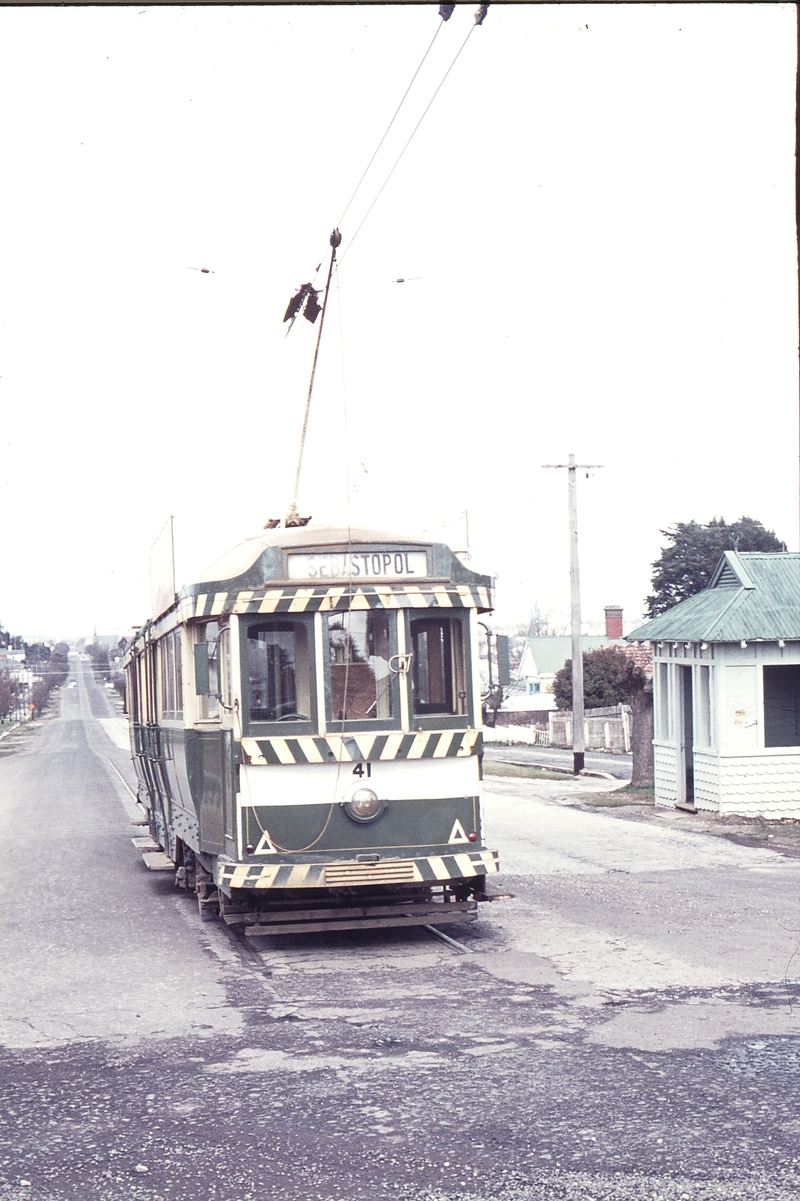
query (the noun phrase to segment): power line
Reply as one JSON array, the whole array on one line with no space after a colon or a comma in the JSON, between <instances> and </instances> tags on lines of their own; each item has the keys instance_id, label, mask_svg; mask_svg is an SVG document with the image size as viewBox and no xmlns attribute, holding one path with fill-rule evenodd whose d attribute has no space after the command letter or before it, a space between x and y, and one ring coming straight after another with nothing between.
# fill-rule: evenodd
<instances>
[{"instance_id":1,"label":"power line","mask_svg":"<svg viewBox=\"0 0 800 1201\"><path fill-rule=\"evenodd\" d=\"M424 119L465 47L478 23L477 17L436 89L382 185L350 240L346 249L338 261L341 263L391 178Z\"/></svg>"},{"instance_id":2,"label":"power line","mask_svg":"<svg viewBox=\"0 0 800 1201\"><path fill-rule=\"evenodd\" d=\"M424 64L443 25L452 16L452 7L441 5L440 10L441 20L430 43L412 77L386 129L361 176L337 223L336 228L341 228L344 217L348 211L373 163L392 127L421 69ZM315 282L326 255L323 255L312 277L312 282ZM451 10L445 14L442 10L449 7Z\"/></svg>"},{"instance_id":3,"label":"power line","mask_svg":"<svg viewBox=\"0 0 800 1201\"><path fill-rule=\"evenodd\" d=\"M343 220L362 184L367 174L391 129L409 93L441 30L446 18L442 18L429 45L395 111L379 143L371 157L337 223L337 228L341 227Z\"/></svg>"}]
</instances>

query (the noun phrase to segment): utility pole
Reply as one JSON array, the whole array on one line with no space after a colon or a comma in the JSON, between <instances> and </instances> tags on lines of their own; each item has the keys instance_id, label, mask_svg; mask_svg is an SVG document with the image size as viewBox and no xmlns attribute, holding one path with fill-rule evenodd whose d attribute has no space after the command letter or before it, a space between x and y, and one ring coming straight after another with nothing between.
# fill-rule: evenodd
<instances>
[{"instance_id":1,"label":"utility pole","mask_svg":"<svg viewBox=\"0 0 800 1201\"><path fill-rule=\"evenodd\" d=\"M572 724L573 772L576 776L583 770L585 761L585 736L583 668L577 519L577 470L599 469L602 465L576 465L574 454L569 454L567 464L542 464L543 468L568 469L569 526L570 538L570 579L572 666Z\"/></svg>"}]
</instances>

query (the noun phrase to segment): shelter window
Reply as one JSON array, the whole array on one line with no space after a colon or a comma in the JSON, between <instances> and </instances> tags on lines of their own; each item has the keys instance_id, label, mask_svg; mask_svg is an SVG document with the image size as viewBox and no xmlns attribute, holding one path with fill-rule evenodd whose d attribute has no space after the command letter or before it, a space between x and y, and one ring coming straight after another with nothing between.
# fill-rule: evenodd
<instances>
[{"instance_id":1,"label":"shelter window","mask_svg":"<svg viewBox=\"0 0 800 1201\"><path fill-rule=\"evenodd\" d=\"M794 665L764 666L763 673L765 747L777 747L800 746L800 664Z\"/></svg>"},{"instance_id":2,"label":"shelter window","mask_svg":"<svg viewBox=\"0 0 800 1201\"><path fill-rule=\"evenodd\" d=\"M437 617L410 621L412 648L412 678L415 714L462 714L466 712L466 692L463 636L461 621L455 618Z\"/></svg>"},{"instance_id":3,"label":"shelter window","mask_svg":"<svg viewBox=\"0 0 800 1201\"><path fill-rule=\"evenodd\" d=\"M704 664L698 667L697 682L697 717L695 737L696 745L700 747L710 747L713 742L712 734L711 711L710 668Z\"/></svg>"},{"instance_id":4,"label":"shelter window","mask_svg":"<svg viewBox=\"0 0 800 1201\"><path fill-rule=\"evenodd\" d=\"M249 713L250 721L269 722L307 721L311 719L311 700L308 631L305 623L286 621L272 621L250 626L247 632L247 658Z\"/></svg>"},{"instance_id":5,"label":"shelter window","mask_svg":"<svg viewBox=\"0 0 800 1201\"><path fill-rule=\"evenodd\" d=\"M657 737L665 742L669 737L669 664L659 662L656 666L657 676Z\"/></svg>"},{"instance_id":6,"label":"shelter window","mask_svg":"<svg viewBox=\"0 0 800 1201\"><path fill-rule=\"evenodd\" d=\"M394 615L382 610L350 611L328 615L327 620L330 691L330 716L332 721L388 720L393 716L394 674L390 668L394 627Z\"/></svg>"}]
</instances>

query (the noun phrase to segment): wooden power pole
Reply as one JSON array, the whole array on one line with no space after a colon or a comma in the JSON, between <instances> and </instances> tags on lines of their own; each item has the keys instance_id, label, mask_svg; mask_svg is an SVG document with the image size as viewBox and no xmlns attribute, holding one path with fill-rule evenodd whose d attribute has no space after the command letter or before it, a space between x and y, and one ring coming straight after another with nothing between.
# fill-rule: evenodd
<instances>
[{"instance_id":1,"label":"wooden power pole","mask_svg":"<svg viewBox=\"0 0 800 1201\"><path fill-rule=\"evenodd\" d=\"M569 527L570 539L570 579L572 666L572 725L573 771L576 776L585 766L585 735L583 670L577 516L577 470L597 469L603 465L576 465L574 454L569 454L567 464L547 464L544 468L564 469L568 471Z\"/></svg>"}]
</instances>

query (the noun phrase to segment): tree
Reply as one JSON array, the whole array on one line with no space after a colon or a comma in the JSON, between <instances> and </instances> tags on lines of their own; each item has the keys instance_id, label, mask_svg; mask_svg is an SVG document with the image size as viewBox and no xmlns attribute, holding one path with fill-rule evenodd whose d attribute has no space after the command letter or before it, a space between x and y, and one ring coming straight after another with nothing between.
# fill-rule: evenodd
<instances>
[{"instance_id":1,"label":"tree","mask_svg":"<svg viewBox=\"0 0 800 1201\"><path fill-rule=\"evenodd\" d=\"M674 605L706 588L723 553L727 550L778 552L787 549L773 531L768 531L760 521L744 516L729 525L723 518L713 518L706 526L696 522L676 523L671 529L659 531L673 544L662 550L660 558L653 563L652 594L646 598L646 612L650 618L656 617Z\"/></svg>"},{"instance_id":2,"label":"tree","mask_svg":"<svg viewBox=\"0 0 800 1201\"><path fill-rule=\"evenodd\" d=\"M569 623L550 610L543 610L539 602L535 600L525 620L509 630L509 659L512 672L518 672L528 640L535 637L564 635L569 630Z\"/></svg>"},{"instance_id":3,"label":"tree","mask_svg":"<svg viewBox=\"0 0 800 1201\"><path fill-rule=\"evenodd\" d=\"M622 681L627 669L628 659L623 651L614 647L605 647L583 654L584 688L584 703L587 710L627 703L628 695ZM555 676L554 689L557 708L567 710L572 708L572 662L570 658Z\"/></svg>"},{"instance_id":4,"label":"tree","mask_svg":"<svg viewBox=\"0 0 800 1201\"><path fill-rule=\"evenodd\" d=\"M91 659L93 668L98 675L108 678L110 669L108 649L104 646L97 642L87 643L85 649Z\"/></svg>"},{"instance_id":5,"label":"tree","mask_svg":"<svg viewBox=\"0 0 800 1201\"><path fill-rule=\"evenodd\" d=\"M585 705L587 709L626 703L631 709L632 786L648 786L653 784L653 712L652 679L648 668L642 663L636 661L640 656L634 648L607 647L583 654ZM570 709L572 705L572 663L570 659L556 675L554 688L557 706L561 709Z\"/></svg>"},{"instance_id":6,"label":"tree","mask_svg":"<svg viewBox=\"0 0 800 1201\"><path fill-rule=\"evenodd\" d=\"M518 627L518 632L526 638L545 636L557 636L565 634L568 630L570 624L554 614L552 610L543 610L537 600L530 611L527 621Z\"/></svg>"},{"instance_id":7,"label":"tree","mask_svg":"<svg viewBox=\"0 0 800 1201\"><path fill-rule=\"evenodd\" d=\"M4 721L14 709L18 701L19 691L19 683L10 673L6 666L1 666L0 671L0 721Z\"/></svg>"},{"instance_id":8,"label":"tree","mask_svg":"<svg viewBox=\"0 0 800 1201\"><path fill-rule=\"evenodd\" d=\"M24 643L25 655L25 662L27 666L35 668L46 665L51 655L51 649L46 644L40 643L36 643L30 644Z\"/></svg>"},{"instance_id":9,"label":"tree","mask_svg":"<svg viewBox=\"0 0 800 1201\"><path fill-rule=\"evenodd\" d=\"M632 769L631 785L635 787L652 786L654 781L653 722L653 692L652 671L637 663L631 655L627 657L627 666L622 682L628 693L628 703L631 708L631 735Z\"/></svg>"}]
</instances>

